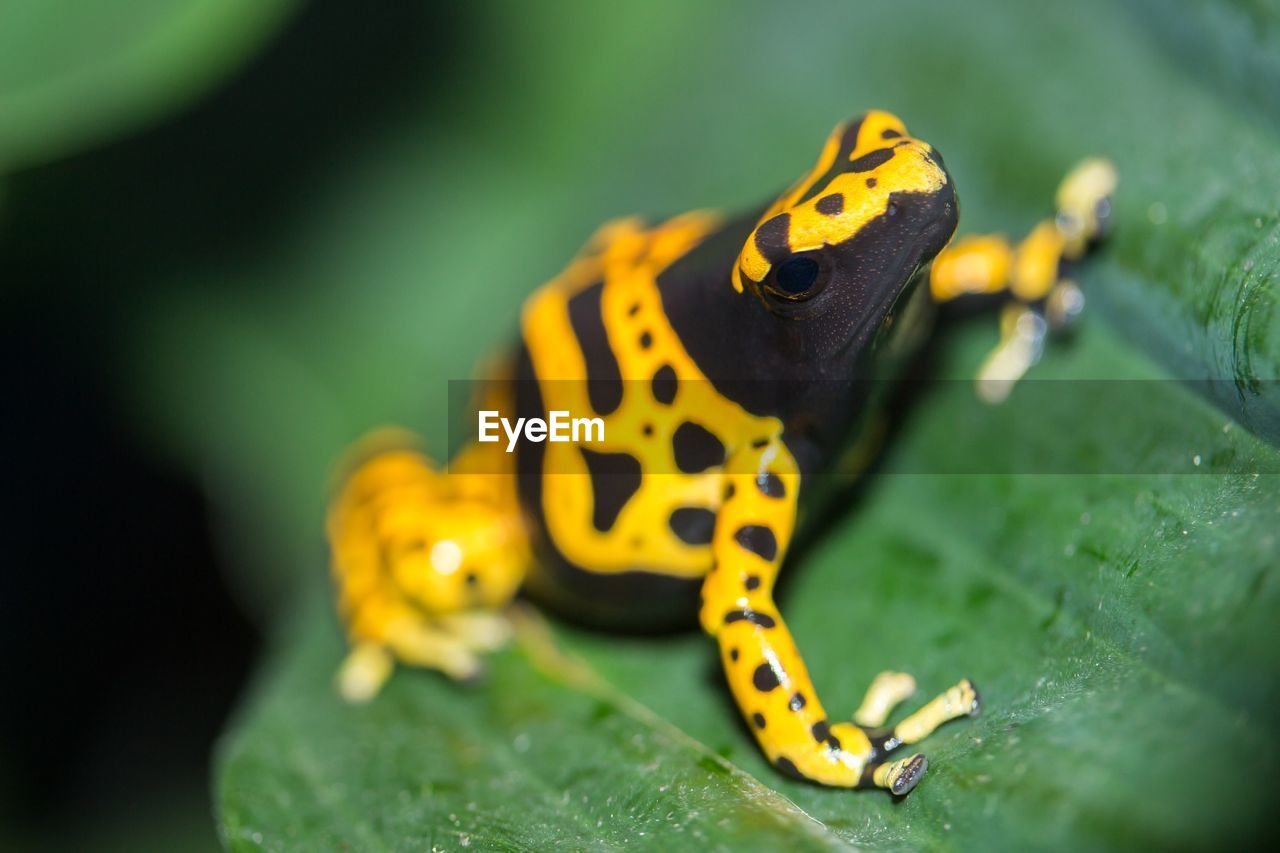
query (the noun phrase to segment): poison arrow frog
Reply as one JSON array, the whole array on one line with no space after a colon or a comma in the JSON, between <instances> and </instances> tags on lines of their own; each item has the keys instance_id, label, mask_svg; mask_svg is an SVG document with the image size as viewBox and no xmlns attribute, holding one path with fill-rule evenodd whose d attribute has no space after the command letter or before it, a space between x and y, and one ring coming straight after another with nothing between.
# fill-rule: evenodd
<instances>
[{"instance_id":1,"label":"poison arrow frog","mask_svg":"<svg viewBox=\"0 0 1280 853\"><path fill-rule=\"evenodd\" d=\"M959 213L954 184L938 152L886 112L872 111L834 128L812 169L767 207L736 218L695 211L649 227L634 218L606 224L562 274L534 293L524 306L518 342L483 385L481 409L532 416L560 410L601 419L603 441L521 442L511 454L502 443L469 442L442 471L407 441L373 440L335 494L327 521L340 610L352 647L338 674L339 690L352 702L373 698L398 660L467 680L479 671L481 653L501 646L509 633L502 611L520 589L561 611L613 629L648 629L695 623L714 639L735 702L770 763L788 775L830 786L884 788L899 796L913 790L928 766L920 752L896 759L893 751L919 742L947 720L978 713L979 693L966 678L890 728L889 714L916 689L907 673L881 672L849 722L829 718L774 598L774 586L801 513L823 499L822 477L840 468L872 402L869 387L927 326L934 305L977 293L1005 299L1001 342L981 369L979 392L992 400L1036 360L1046 328L1067 321L1081 306L1079 291L1062 274L1103 236L1116 174L1105 160L1086 161L1063 180L1056 212L1016 245L997 235L952 240Z\"/></svg>"}]
</instances>

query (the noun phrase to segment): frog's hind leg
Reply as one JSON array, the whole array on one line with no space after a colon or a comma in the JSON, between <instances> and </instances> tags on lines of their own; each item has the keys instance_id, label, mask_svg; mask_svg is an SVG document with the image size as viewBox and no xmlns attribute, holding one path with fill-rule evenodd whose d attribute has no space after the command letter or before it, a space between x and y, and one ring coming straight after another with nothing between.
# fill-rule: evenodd
<instances>
[{"instance_id":1,"label":"frog's hind leg","mask_svg":"<svg viewBox=\"0 0 1280 853\"><path fill-rule=\"evenodd\" d=\"M390 675L396 661L437 670L459 681L475 678L481 671L480 654L500 647L511 634L499 610L515 595L527 563L527 544L510 477L490 468L491 461L478 458L489 449L473 445L456 458L449 474L436 470L402 433L381 433L361 446L361 461L343 481L330 506L328 529L340 611L352 648L338 675L339 691L352 702L373 698Z\"/></svg>"},{"instance_id":2,"label":"frog's hind leg","mask_svg":"<svg viewBox=\"0 0 1280 853\"><path fill-rule=\"evenodd\" d=\"M1009 300L1001 313L1000 342L979 368L978 393L985 401L998 402L1006 397L1016 381L1040 358L1048 332L1069 326L1083 309L1083 296L1077 285L1064 275L1065 268L1082 257L1103 238L1110 212L1110 199L1117 182L1115 168L1107 161L1093 158L1078 165L1064 179L1058 188L1056 217L1039 222L1017 246L1000 235L967 236L958 239L935 257L930 274L930 289L935 302L946 302L973 295L1005 294Z\"/></svg>"}]
</instances>

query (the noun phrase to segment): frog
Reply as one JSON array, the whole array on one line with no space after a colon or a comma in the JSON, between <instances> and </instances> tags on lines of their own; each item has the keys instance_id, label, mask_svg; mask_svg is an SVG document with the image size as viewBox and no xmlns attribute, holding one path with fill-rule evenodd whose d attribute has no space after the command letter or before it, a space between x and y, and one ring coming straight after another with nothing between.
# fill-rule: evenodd
<instances>
[{"instance_id":1,"label":"frog","mask_svg":"<svg viewBox=\"0 0 1280 853\"><path fill-rule=\"evenodd\" d=\"M887 111L870 110L833 128L812 167L771 202L738 216L696 210L651 224L637 218L618 219L600 228L563 272L527 297L515 343L483 370L475 410L529 419L559 411L585 415L603 427L591 440L494 442L476 434L441 468L411 432L379 430L355 445L326 516L338 610L351 647L335 678L341 695L353 703L373 700L397 664L427 668L464 682L483 672L483 656L510 641L509 606L522 595L564 616L614 631L654 631L699 627L713 642L733 701L770 765L790 777L837 788L876 788L902 797L917 786L929 766L924 753L910 750L947 721L978 714L982 703L977 687L966 677L891 726L891 714L917 690L911 674L887 670L873 678L860 705L846 720L829 716L774 596L775 583L805 516L830 502L866 466L859 454L881 388L928 338L941 305L973 298L999 300L1001 340L979 369L978 394L995 403L1039 357L1046 334L1078 316L1083 297L1068 273L1104 236L1117 177L1110 162L1094 158L1071 170L1058 189L1056 211L1016 242L1002 235L956 236L960 210L954 183L939 152Z\"/></svg>"}]
</instances>

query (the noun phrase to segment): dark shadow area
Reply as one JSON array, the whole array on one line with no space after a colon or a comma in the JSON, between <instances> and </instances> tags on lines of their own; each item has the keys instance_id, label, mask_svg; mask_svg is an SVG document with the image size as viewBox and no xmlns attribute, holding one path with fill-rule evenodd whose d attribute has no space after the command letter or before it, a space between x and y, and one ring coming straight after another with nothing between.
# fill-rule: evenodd
<instances>
[{"instance_id":1,"label":"dark shadow area","mask_svg":"<svg viewBox=\"0 0 1280 853\"><path fill-rule=\"evenodd\" d=\"M420 111L450 85L448 63L464 47L467 28L439 4L397 4L370 15L359 5L320 1L305 8L274 42L220 89L163 123L83 155L10 177L0 210L0 367L7 398L0 431L7 456L2 500L6 559L0 577L0 624L6 649L0 723L8 734L0 748L0 844L82 848L214 845L209 787L211 750L253 665L260 636L232 599L221 576L201 482L162 465L122 411L130 378L119 374L111 347L118 324L175 278L267 250L308 199L314 177L343 162L382 126ZM282 290L303 284L282 279L269 284ZM225 275L201 279L230 287Z\"/></svg>"}]
</instances>

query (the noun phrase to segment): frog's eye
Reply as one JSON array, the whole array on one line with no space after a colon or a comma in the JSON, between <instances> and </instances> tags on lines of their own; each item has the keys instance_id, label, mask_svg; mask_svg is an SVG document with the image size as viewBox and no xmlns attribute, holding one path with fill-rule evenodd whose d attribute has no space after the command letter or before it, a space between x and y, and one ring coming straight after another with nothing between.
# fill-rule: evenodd
<instances>
[{"instance_id":1,"label":"frog's eye","mask_svg":"<svg viewBox=\"0 0 1280 853\"><path fill-rule=\"evenodd\" d=\"M766 290L775 296L790 301L795 301L808 299L820 291L826 278L824 266L814 257L806 255L796 255L777 265L766 282Z\"/></svg>"}]
</instances>

